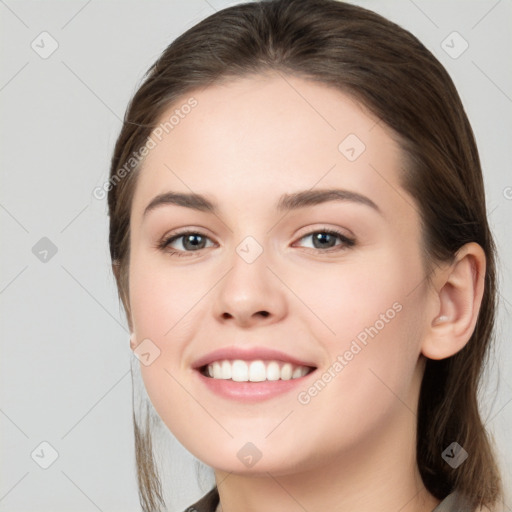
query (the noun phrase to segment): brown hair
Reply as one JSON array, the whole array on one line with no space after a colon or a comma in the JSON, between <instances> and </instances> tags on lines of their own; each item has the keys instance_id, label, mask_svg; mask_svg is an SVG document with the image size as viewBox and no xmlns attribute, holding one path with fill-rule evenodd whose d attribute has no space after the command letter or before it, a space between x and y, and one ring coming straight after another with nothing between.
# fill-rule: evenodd
<instances>
[{"instance_id":1,"label":"brown hair","mask_svg":"<svg viewBox=\"0 0 512 512\"><path fill-rule=\"evenodd\" d=\"M354 98L391 128L399 141L408 164L402 176L402 185L414 198L421 218L427 280L437 263L452 261L457 250L467 242L477 242L486 253L485 289L476 327L467 345L452 357L442 360L427 360L420 394L417 427L417 461L425 486L438 500L456 490L468 497L472 507L495 505L502 495L499 471L478 410L477 395L482 370L492 338L496 305L495 247L486 216L486 204L480 162L472 130L452 80L439 62L412 34L377 14L363 8L333 0L273 0L236 5L218 12L200 22L175 40L152 66L128 107L111 163L111 180L138 148L142 147L164 111L186 94L219 81L270 70L291 74L333 86ZM110 219L110 251L119 291L129 322L128 279L131 204L140 164L109 189L108 200ZM152 462L150 431L142 435L134 415L140 496L143 510L160 510L158 503L164 504ZM440 455L455 440L469 453L468 459L455 470Z\"/></svg>"}]
</instances>

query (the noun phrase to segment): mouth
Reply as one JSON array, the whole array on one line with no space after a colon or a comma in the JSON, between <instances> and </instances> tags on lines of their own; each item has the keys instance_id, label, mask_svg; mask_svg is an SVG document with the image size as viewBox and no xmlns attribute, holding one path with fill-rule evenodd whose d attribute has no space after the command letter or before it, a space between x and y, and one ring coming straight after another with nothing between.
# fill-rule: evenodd
<instances>
[{"instance_id":1,"label":"mouth","mask_svg":"<svg viewBox=\"0 0 512 512\"><path fill-rule=\"evenodd\" d=\"M311 360L301 359L288 353L262 346L239 346L231 345L213 351L200 357L192 363L192 368L201 385L210 392L226 400L232 400L243 403L256 403L266 400L287 396L294 390L301 386L306 386L306 380L312 379L311 374L318 368Z\"/></svg>"},{"instance_id":2,"label":"mouth","mask_svg":"<svg viewBox=\"0 0 512 512\"><path fill-rule=\"evenodd\" d=\"M255 359L256 360L228 359L222 359L204 365L198 368L198 371L205 377L216 380L226 380L236 382L246 382L285 381L299 379L308 375L316 369L316 367L306 365L296 364L275 359L271 360Z\"/></svg>"}]
</instances>

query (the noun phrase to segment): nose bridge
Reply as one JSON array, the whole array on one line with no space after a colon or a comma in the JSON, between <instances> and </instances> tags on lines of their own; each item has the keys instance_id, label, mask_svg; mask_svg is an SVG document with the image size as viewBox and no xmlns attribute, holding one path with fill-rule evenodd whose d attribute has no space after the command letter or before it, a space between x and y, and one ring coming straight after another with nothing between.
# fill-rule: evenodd
<instances>
[{"instance_id":1,"label":"nose bridge","mask_svg":"<svg viewBox=\"0 0 512 512\"><path fill-rule=\"evenodd\" d=\"M235 251L238 257L248 265L251 265L259 259L265 261L268 256L262 257L268 248L268 244L265 244L265 241L261 235L256 239L253 235L248 235L236 246ZM239 263L236 259L235 257L235 262Z\"/></svg>"},{"instance_id":2,"label":"nose bridge","mask_svg":"<svg viewBox=\"0 0 512 512\"><path fill-rule=\"evenodd\" d=\"M267 263L268 257L266 248L263 241L261 243L253 236L249 235L242 239L242 241L235 246L229 262L231 269L227 276L224 287L229 296L236 297L239 301L245 297L253 301L259 297L269 285L269 271L267 267Z\"/></svg>"},{"instance_id":3,"label":"nose bridge","mask_svg":"<svg viewBox=\"0 0 512 512\"><path fill-rule=\"evenodd\" d=\"M229 261L230 270L219 285L216 312L220 319L232 318L236 322L244 324L250 323L262 318L278 318L284 314L285 308L285 298L283 294L282 286L279 281L267 267L269 261L268 254L268 244L263 240L257 240L255 236L247 235L235 247ZM262 234L257 237L263 239Z\"/></svg>"}]
</instances>

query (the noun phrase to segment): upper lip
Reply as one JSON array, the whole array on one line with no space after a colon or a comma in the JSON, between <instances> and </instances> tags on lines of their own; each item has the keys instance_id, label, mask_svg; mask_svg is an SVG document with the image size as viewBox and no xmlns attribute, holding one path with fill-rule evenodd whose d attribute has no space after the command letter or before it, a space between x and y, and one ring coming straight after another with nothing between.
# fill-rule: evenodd
<instances>
[{"instance_id":1,"label":"upper lip","mask_svg":"<svg viewBox=\"0 0 512 512\"><path fill-rule=\"evenodd\" d=\"M291 363L295 365L301 366L316 367L311 361L305 361L292 356L277 350L264 347L252 347L242 348L233 346L231 347L226 347L215 350L195 360L191 366L195 369L199 369L215 361L226 360L278 360Z\"/></svg>"}]
</instances>

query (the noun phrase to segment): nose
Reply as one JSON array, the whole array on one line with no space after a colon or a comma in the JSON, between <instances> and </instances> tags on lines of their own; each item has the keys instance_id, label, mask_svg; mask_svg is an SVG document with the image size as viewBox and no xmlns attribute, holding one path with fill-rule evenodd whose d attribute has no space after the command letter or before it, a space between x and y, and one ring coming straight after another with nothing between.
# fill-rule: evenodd
<instances>
[{"instance_id":1,"label":"nose","mask_svg":"<svg viewBox=\"0 0 512 512\"><path fill-rule=\"evenodd\" d=\"M215 302L215 316L219 322L247 328L259 325L268 325L281 320L287 313L286 291L282 282L276 277L275 272L268 268L264 251L255 261L249 262L235 252L231 262L231 268L221 281L217 287L217 296Z\"/></svg>"}]
</instances>

